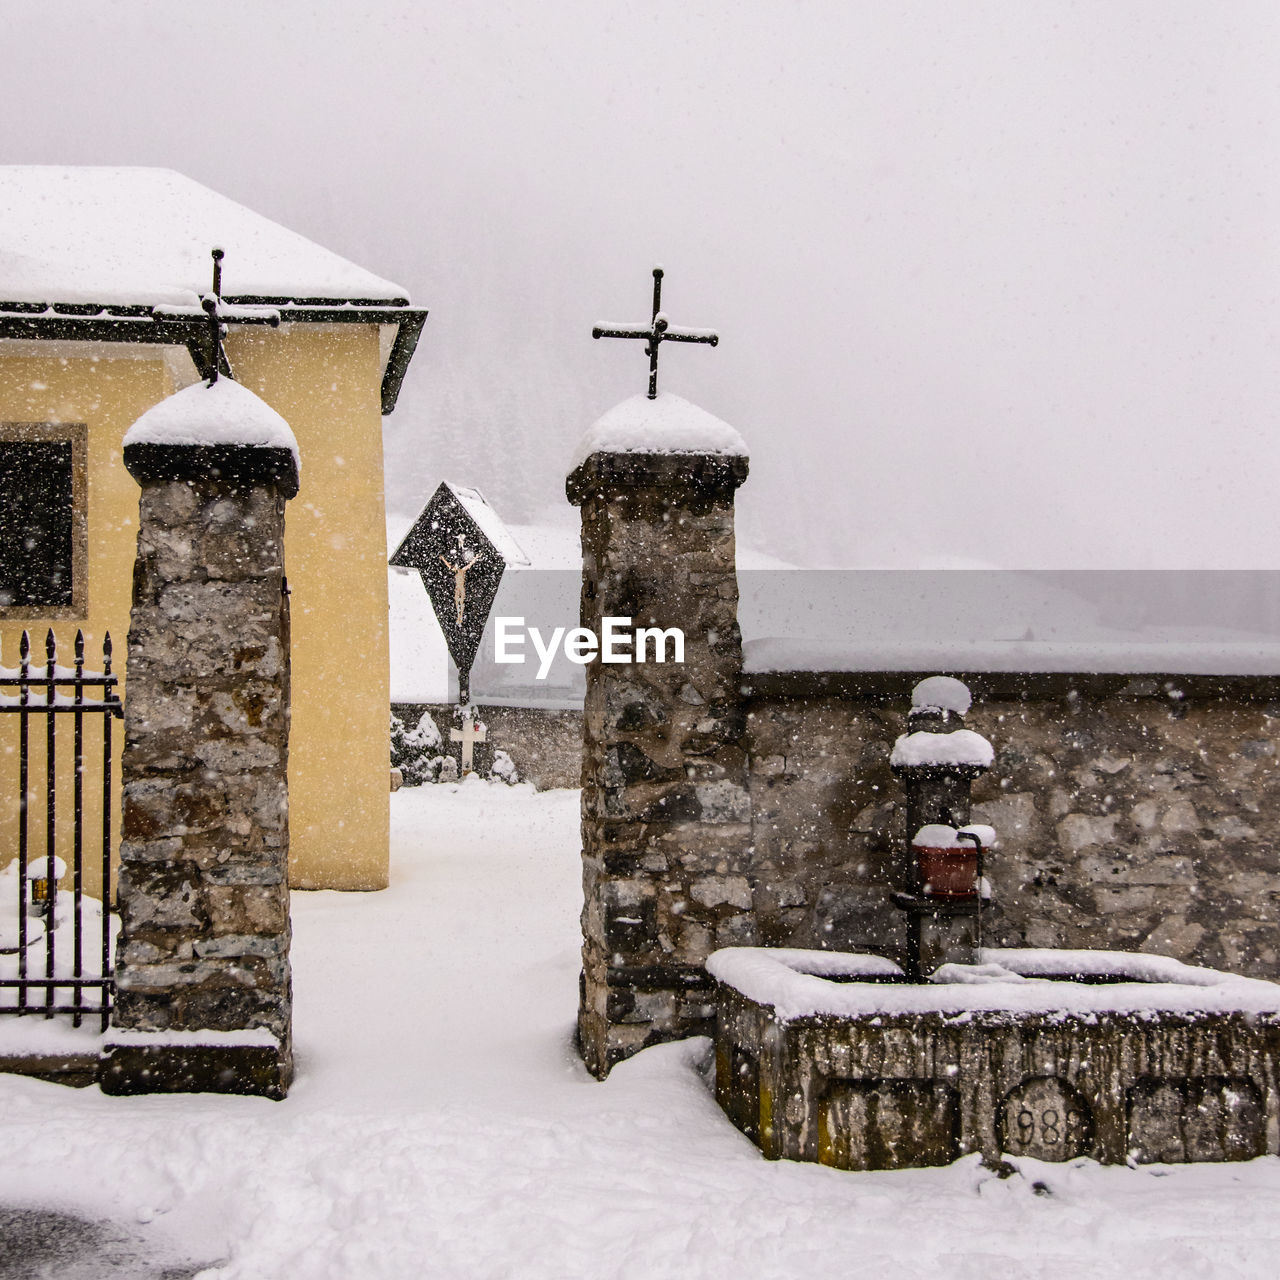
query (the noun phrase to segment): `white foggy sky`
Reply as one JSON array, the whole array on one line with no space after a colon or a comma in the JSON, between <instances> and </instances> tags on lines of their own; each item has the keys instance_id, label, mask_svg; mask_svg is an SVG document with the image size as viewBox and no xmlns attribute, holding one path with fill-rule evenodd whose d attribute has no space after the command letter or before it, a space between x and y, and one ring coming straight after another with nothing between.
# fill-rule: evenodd
<instances>
[{"instance_id":1,"label":"white foggy sky","mask_svg":"<svg viewBox=\"0 0 1280 1280\"><path fill-rule=\"evenodd\" d=\"M886 566L951 554L1017 567L1280 567L1280 354L1279 8L1272 3L770 3L361 3L8 4L5 8L2 162L169 165L401 283L433 314L387 435L389 505L413 512L443 476L480 485L511 520L564 506L562 476L577 438L600 412L646 385L641 343L591 342L593 321L647 318L651 266L667 268L664 302L674 322L717 327L720 347L664 347L660 383L735 424L752 448L752 477L739 495L743 530L752 541L804 562ZM228 245L227 288L234 292L234 245Z\"/></svg>"}]
</instances>

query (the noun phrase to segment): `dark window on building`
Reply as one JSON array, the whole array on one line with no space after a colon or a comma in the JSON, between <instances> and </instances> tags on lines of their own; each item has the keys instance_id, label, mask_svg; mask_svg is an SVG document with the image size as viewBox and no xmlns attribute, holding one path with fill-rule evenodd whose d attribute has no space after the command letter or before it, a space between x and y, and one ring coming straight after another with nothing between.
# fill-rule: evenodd
<instances>
[{"instance_id":1,"label":"dark window on building","mask_svg":"<svg viewBox=\"0 0 1280 1280\"><path fill-rule=\"evenodd\" d=\"M74 554L76 539L72 440L0 440L0 608L70 607L74 601L75 575Z\"/></svg>"}]
</instances>

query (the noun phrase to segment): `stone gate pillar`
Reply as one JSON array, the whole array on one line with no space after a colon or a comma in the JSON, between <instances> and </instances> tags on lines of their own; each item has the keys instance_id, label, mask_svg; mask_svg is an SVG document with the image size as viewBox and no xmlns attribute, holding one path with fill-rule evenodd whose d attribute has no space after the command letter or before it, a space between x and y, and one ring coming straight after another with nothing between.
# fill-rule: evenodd
<instances>
[{"instance_id":1,"label":"stone gate pillar","mask_svg":"<svg viewBox=\"0 0 1280 1280\"><path fill-rule=\"evenodd\" d=\"M613 1064L652 1043L713 1032L715 987L702 966L715 947L757 942L747 864L750 838L735 564L734 494L749 470L744 446L733 429L673 396L621 405L646 442L645 404L668 425L672 414L689 418L693 430L677 437L696 440L699 423L715 446L699 452L632 452L600 423L567 484L569 500L581 508L583 560L581 623L598 636L605 617L630 618L634 627L679 628L684 634L684 662L639 662L612 665L593 660L586 668L582 816L584 878L583 947L579 1032L583 1060L601 1078Z\"/></svg>"},{"instance_id":2,"label":"stone gate pillar","mask_svg":"<svg viewBox=\"0 0 1280 1280\"><path fill-rule=\"evenodd\" d=\"M286 880L288 833L289 622L283 563L284 507L298 489L297 447L284 420L244 387L226 378L188 388L146 413L125 437L124 464L142 488L126 676L121 866L118 891L122 928L117 946L116 999L101 1071L104 1092L213 1091L285 1096L292 1074L289 898Z\"/></svg>"}]
</instances>

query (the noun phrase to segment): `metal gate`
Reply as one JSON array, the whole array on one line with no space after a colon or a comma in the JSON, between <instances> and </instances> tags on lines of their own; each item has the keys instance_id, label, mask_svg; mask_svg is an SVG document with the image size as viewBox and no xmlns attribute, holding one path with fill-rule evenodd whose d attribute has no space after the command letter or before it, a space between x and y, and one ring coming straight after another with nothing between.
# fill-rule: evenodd
<instances>
[{"instance_id":1,"label":"metal gate","mask_svg":"<svg viewBox=\"0 0 1280 1280\"><path fill-rule=\"evenodd\" d=\"M0 831L0 1014L70 1015L78 1027L86 1015L98 1017L106 1030L114 986L112 973L113 915L110 910L113 830L112 726L123 711L111 665L111 636L104 637L100 671L86 669L83 632L76 632L73 667L58 666L55 633L48 631L45 663L32 663L28 633L22 633L18 668L0 667L0 742L7 795L0 795L3 827Z\"/></svg>"}]
</instances>

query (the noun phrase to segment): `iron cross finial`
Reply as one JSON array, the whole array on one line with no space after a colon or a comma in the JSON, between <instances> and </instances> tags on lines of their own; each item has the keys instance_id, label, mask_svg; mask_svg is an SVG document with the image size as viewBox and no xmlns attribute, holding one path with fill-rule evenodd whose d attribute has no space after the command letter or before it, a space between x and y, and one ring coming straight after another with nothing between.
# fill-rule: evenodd
<instances>
[{"instance_id":1,"label":"iron cross finial","mask_svg":"<svg viewBox=\"0 0 1280 1280\"><path fill-rule=\"evenodd\" d=\"M209 319L211 353L212 357L211 366L210 384L216 382L220 371L226 372L229 377L231 372L222 344L223 328L220 316L222 263L225 253L223 249L215 246L211 251L213 262L212 292L201 299L201 305Z\"/></svg>"},{"instance_id":2,"label":"iron cross finial","mask_svg":"<svg viewBox=\"0 0 1280 1280\"><path fill-rule=\"evenodd\" d=\"M714 347L718 344L718 334L710 330L671 326L667 317L661 312L661 286L664 273L662 267L654 267L653 272L653 297L651 322L647 326L635 324L599 325L592 328L593 339L604 337L638 339L646 339L648 344L644 349L650 360L648 399L657 399L657 374L659 345L664 341L704 343Z\"/></svg>"}]
</instances>

